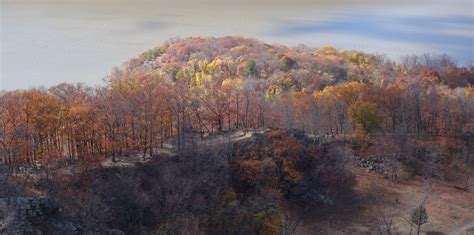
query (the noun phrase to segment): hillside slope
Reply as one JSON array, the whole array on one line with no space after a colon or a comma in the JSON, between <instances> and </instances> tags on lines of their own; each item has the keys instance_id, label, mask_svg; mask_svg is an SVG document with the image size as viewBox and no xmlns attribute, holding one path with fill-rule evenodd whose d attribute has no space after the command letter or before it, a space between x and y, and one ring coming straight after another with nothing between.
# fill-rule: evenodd
<instances>
[{"instance_id":1,"label":"hillside slope","mask_svg":"<svg viewBox=\"0 0 474 235\"><path fill-rule=\"evenodd\" d=\"M474 170L474 105L473 68L459 67L447 56L410 56L399 65L381 56L326 47L317 49L271 45L247 37L194 38L170 40L114 69L103 87L89 87L82 84L60 84L50 88L10 91L0 94L0 142L2 197L49 196L61 209L59 218L76 220L87 231L117 229L126 233L156 233L251 232L263 234L294 233L300 226L315 232L409 232L409 214L421 200L411 200L424 193L433 197L424 204L430 216L422 228L446 232L451 228L468 221L472 215L472 196L471 181Z\"/></svg>"}]
</instances>

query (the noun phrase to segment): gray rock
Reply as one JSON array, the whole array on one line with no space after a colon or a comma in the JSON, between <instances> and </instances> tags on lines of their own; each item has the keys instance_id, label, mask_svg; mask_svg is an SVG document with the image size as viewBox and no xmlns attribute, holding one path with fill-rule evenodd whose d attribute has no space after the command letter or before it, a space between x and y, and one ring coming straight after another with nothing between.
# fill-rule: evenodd
<instances>
[{"instance_id":1,"label":"gray rock","mask_svg":"<svg viewBox=\"0 0 474 235\"><path fill-rule=\"evenodd\" d=\"M0 233L13 234L42 234L38 231L34 228L34 225L44 222L46 214L45 205L49 204L49 199L45 197L40 197L36 198L32 197L18 197L16 198L0 198L0 214L3 216L0 216Z\"/></svg>"},{"instance_id":2,"label":"gray rock","mask_svg":"<svg viewBox=\"0 0 474 235\"><path fill-rule=\"evenodd\" d=\"M122 231L116 230L100 229L96 231L94 230L85 230L81 224L72 220L66 219L60 216L56 213L60 211L48 197L18 197L14 198L0 198L0 234L30 234L34 235L51 234L69 234L73 235L78 234L99 234L124 235Z\"/></svg>"},{"instance_id":3,"label":"gray rock","mask_svg":"<svg viewBox=\"0 0 474 235\"><path fill-rule=\"evenodd\" d=\"M302 185L297 185L293 187L290 192L291 192L291 195L297 197L307 192L308 191L307 187L306 187Z\"/></svg>"}]
</instances>

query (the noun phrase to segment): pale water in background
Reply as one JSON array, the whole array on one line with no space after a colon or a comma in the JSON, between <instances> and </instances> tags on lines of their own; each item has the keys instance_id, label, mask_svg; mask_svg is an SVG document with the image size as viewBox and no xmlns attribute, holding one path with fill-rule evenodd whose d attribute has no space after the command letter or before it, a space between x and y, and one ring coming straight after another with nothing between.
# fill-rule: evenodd
<instances>
[{"instance_id":1,"label":"pale water in background","mask_svg":"<svg viewBox=\"0 0 474 235\"><path fill-rule=\"evenodd\" d=\"M84 82L89 85L100 85L112 67L119 66L127 60L171 37L185 38L193 35L208 36L245 35L272 43L281 43L291 45L305 44L312 47L331 45L340 48L356 49L386 55L395 60L406 54L445 53L455 58L459 65L469 65L473 62L474 46L474 13L473 0L419 1L343 1L277 0L251 1L209 0L205 1L179 0L141 0L135 1L93 0L59 0L53 1L31 0L1 0L1 50L0 89L28 88L42 86L46 87L63 82Z\"/></svg>"}]
</instances>

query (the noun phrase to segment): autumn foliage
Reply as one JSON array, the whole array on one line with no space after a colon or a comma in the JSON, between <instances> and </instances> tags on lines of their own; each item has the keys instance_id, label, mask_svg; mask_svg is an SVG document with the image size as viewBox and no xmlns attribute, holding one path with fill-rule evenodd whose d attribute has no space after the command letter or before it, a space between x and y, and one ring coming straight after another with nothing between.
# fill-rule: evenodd
<instances>
[{"instance_id":1,"label":"autumn foliage","mask_svg":"<svg viewBox=\"0 0 474 235\"><path fill-rule=\"evenodd\" d=\"M469 155L474 137L474 68L457 67L447 56L405 57L401 63L396 63L382 56L327 47L317 49L271 45L247 37L193 38L172 39L132 59L119 68L113 68L104 86L90 87L83 84L61 84L48 88L0 91L0 158L8 169L5 179L15 174L26 185L33 178L37 188L49 193L64 210L64 216L77 219L87 228L113 228L132 234L198 234L207 232L218 234L283 234L289 223L286 213L291 208L308 211L318 208L336 208L341 197L352 197L351 190L355 183L354 176L346 168L347 160L374 159L383 163L393 182L397 180L401 167L412 176L441 179L457 172L462 164L467 169L473 164ZM129 167L117 168L124 159L134 159ZM237 139L224 139L236 133L243 133ZM206 141L213 139L217 142L208 146ZM463 190L468 188L468 176Z\"/></svg>"},{"instance_id":2,"label":"autumn foliage","mask_svg":"<svg viewBox=\"0 0 474 235\"><path fill-rule=\"evenodd\" d=\"M19 90L3 92L0 97L0 139L2 156L12 172L37 167L53 160L82 161L100 156L109 156L113 158L132 152L142 153L143 157L150 156L167 141L172 140L174 145L181 150L189 147L189 137L196 133L202 134L264 127L301 129L313 135L351 135L359 124L366 133L384 132L389 133L405 127L410 133L434 135L458 135L468 125L472 125L474 97L472 91L473 77L472 68L459 68L445 56L439 58L424 56L425 60L407 58L400 65L380 56L355 51L339 50L328 47L316 49L301 47L291 48L281 45L270 45L256 40L243 37L205 38L194 37L182 40L170 40L144 53L112 71L105 86L92 88L81 84L62 84L46 89ZM250 168L255 163L247 162Z\"/></svg>"},{"instance_id":3,"label":"autumn foliage","mask_svg":"<svg viewBox=\"0 0 474 235\"><path fill-rule=\"evenodd\" d=\"M321 195L327 196L326 200L334 200L337 194L341 191L350 189L353 183L352 178L340 164L335 164L336 161L343 161L343 159L338 159L332 158L325 154L318 153L317 144L305 136L303 132L292 129L288 131L274 130L261 135L257 134L252 142L246 142L242 145L237 143L234 147L238 150L235 154L237 157L234 167L236 186L239 191L245 193L253 192L268 188L274 189L279 191L288 199L301 203L306 206L313 204L323 203L329 203L326 201L321 201Z\"/></svg>"}]
</instances>

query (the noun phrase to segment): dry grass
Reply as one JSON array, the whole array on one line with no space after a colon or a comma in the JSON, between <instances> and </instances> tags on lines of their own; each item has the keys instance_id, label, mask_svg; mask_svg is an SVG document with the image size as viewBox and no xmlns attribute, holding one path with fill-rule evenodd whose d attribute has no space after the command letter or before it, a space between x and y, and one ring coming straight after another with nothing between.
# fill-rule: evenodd
<instances>
[{"instance_id":1,"label":"dry grass","mask_svg":"<svg viewBox=\"0 0 474 235\"><path fill-rule=\"evenodd\" d=\"M334 234L363 234L376 232L380 224L380 219L384 216L393 216L393 226L395 234L408 234L410 230L409 218L411 210L423 201L425 189L429 187L432 191L425 205L429 215L429 222L422 226L422 232L440 232L447 233L456 227L474 219L474 189L467 193L454 187L462 184L461 180L448 182L433 180L424 180L420 177L412 178L402 174L399 183L395 184L380 174L368 173L366 169L354 167L348 167L356 176L357 182L352 197L341 203L345 204L333 214L316 213L306 218L306 231L313 234L317 231ZM373 198L377 194L384 200L380 204ZM374 192L374 185L377 185L378 193Z\"/></svg>"}]
</instances>

